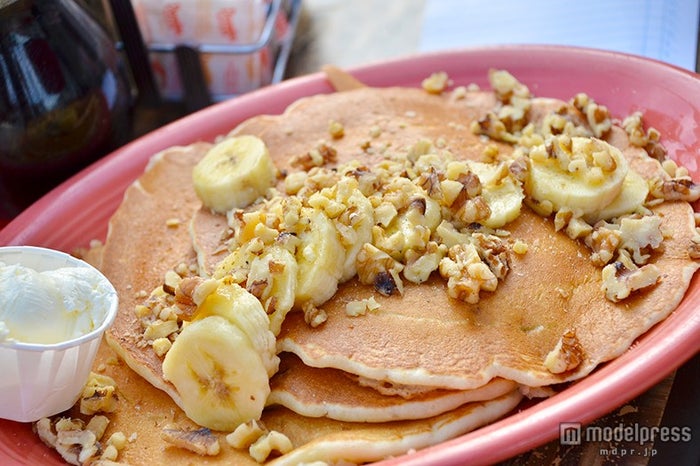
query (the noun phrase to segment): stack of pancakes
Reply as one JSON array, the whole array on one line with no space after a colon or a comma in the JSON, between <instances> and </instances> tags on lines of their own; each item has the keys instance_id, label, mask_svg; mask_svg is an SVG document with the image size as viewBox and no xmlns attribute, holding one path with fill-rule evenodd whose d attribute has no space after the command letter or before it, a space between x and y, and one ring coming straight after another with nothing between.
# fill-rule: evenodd
<instances>
[{"instance_id":1,"label":"stack of pancakes","mask_svg":"<svg viewBox=\"0 0 700 466\"><path fill-rule=\"evenodd\" d=\"M625 352L636 338L671 313L682 298L698 264L688 253L696 234L693 211L687 202L664 202L652 208L663 218L664 246L651 260L662 272L661 282L617 304L606 300L601 288L601 270L591 262L587 247L554 230L552 222L524 207L521 215L504 229L529 246L526 254L512 256L511 270L496 292L483 294L477 305L448 298L444 279L435 274L425 284L406 284L403 293L385 297L354 279L342 284L334 297L322 306L329 319L315 329L307 324L301 311L288 314L278 338L280 370L271 380L272 391L262 420L267 428L288 435L296 449L271 461L275 464L298 464L316 461L364 463L398 455L444 441L502 417L518 407L524 393L551 393L551 388L587 376L596 366ZM101 349L98 364L117 381L122 397L119 411L113 416L110 429L136 434L136 440L123 451L123 461L133 464L189 464L196 460L191 452L165 447L157 432L166 425L193 426L178 407L179 397L174 387L163 379L162 360L149 345L142 344L142 327L133 310L149 292L162 284L166 272L183 263L205 275L228 253L224 242L229 233L226 218L203 209L192 188L191 169L212 145L200 143L169 149L155 156L142 177L127 190L122 205L111 220L108 237L97 264L120 292L120 313L107 335L108 346ZM439 140L456 158L480 160L486 144L497 144L503 153L513 150L509 144L486 141L468 128L496 104L492 93L475 91L460 99L404 88L360 88L301 99L280 116L258 116L239 125L231 134L253 134L263 139L280 171L290 170L290 159L313 148L320 139L327 139L329 119L344 123L344 137L333 141L338 164L357 159L368 165L381 159L381 151L367 151L367 142L376 147L408 147L420 140ZM576 369L553 375L543 363L564 333L574 329L585 356ZM609 138L628 158L632 167L648 179L663 169L642 150L629 144L625 131L615 126ZM255 464L248 454L225 446L221 454L207 463ZM379 303L379 309L354 318L346 314L345 304L372 297ZM535 98L532 113L543 113L566 103ZM127 364L114 362L114 353Z\"/></svg>"}]
</instances>

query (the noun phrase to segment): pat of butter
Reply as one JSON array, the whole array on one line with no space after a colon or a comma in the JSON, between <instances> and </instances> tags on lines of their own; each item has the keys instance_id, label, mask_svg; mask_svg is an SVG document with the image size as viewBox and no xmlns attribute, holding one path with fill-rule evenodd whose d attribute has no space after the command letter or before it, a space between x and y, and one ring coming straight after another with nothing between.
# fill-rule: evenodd
<instances>
[{"instance_id":1,"label":"pat of butter","mask_svg":"<svg viewBox=\"0 0 700 466\"><path fill-rule=\"evenodd\" d=\"M53 270L40 272L24 266L15 264L10 265L0 262L0 343L16 341L26 343L53 344L77 338L94 330L104 321L108 310L110 291L97 271L86 267L64 267Z\"/></svg>"}]
</instances>

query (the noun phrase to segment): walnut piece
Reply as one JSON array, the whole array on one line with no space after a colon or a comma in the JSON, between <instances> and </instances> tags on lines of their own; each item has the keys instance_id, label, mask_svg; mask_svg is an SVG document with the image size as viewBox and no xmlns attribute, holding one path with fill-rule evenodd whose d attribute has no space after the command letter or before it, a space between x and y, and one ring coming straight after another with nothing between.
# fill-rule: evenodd
<instances>
[{"instance_id":1,"label":"walnut piece","mask_svg":"<svg viewBox=\"0 0 700 466\"><path fill-rule=\"evenodd\" d=\"M621 252L617 261L605 266L602 271L602 288L607 299L613 302L619 302L630 296L633 292L644 289L657 284L661 277L661 273L657 266L653 264L647 264L641 267L637 266L625 252Z\"/></svg>"},{"instance_id":2,"label":"walnut piece","mask_svg":"<svg viewBox=\"0 0 700 466\"><path fill-rule=\"evenodd\" d=\"M322 142L308 152L304 154L292 157L290 164L292 167L308 171L315 167L320 167L328 163L335 162L337 155L337 151L332 147L323 142Z\"/></svg>"},{"instance_id":3,"label":"walnut piece","mask_svg":"<svg viewBox=\"0 0 700 466\"><path fill-rule=\"evenodd\" d=\"M379 309L380 306L372 295L369 298L360 300L352 301L348 302L345 307L346 315L353 317L364 315L369 311L373 311Z\"/></svg>"},{"instance_id":4,"label":"walnut piece","mask_svg":"<svg viewBox=\"0 0 700 466\"><path fill-rule=\"evenodd\" d=\"M431 94L440 94L448 88L450 80L446 72L437 72L433 73L422 81L422 89Z\"/></svg>"},{"instance_id":5,"label":"walnut piece","mask_svg":"<svg viewBox=\"0 0 700 466\"><path fill-rule=\"evenodd\" d=\"M258 421L254 419L239 425L234 431L226 435L225 440L232 447L238 449L248 448L258 439L267 432L264 426Z\"/></svg>"},{"instance_id":6,"label":"walnut piece","mask_svg":"<svg viewBox=\"0 0 700 466\"><path fill-rule=\"evenodd\" d=\"M680 178L674 178L665 180L658 178L651 180L650 185L650 193L654 198L663 199L667 201L680 201L693 202L700 199L700 185L694 183L690 177L682 177Z\"/></svg>"},{"instance_id":7,"label":"walnut piece","mask_svg":"<svg viewBox=\"0 0 700 466\"><path fill-rule=\"evenodd\" d=\"M188 450L203 456L217 456L220 452L220 444L218 439L208 428L192 429L186 429L171 427L164 427L161 432L161 438L171 445Z\"/></svg>"},{"instance_id":8,"label":"walnut piece","mask_svg":"<svg viewBox=\"0 0 700 466\"><path fill-rule=\"evenodd\" d=\"M313 328L318 327L326 321L328 317L326 312L322 309L317 307L310 302L307 302L302 305L302 310L304 314L304 319L307 325Z\"/></svg>"},{"instance_id":9,"label":"walnut piece","mask_svg":"<svg viewBox=\"0 0 700 466\"><path fill-rule=\"evenodd\" d=\"M390 296L396 291L402 292L403 286L399 273L403 270L404 266L393 258L388 254L369 243L365 243L360 250L357 256L357 270L359 281L364 284L372 284L379 293L386 296Z\"/></svg>"},{"instance_id":10,"label":"walnut piece","mask_svg":"<svg viewBox=\"0 0 700 466\"><path fill-rule=\"evenodd\" d=\"M109 413L116 411L118 404L118 398L116 388L116 383L111 377L104 375L91 372L80 398L80 413L90 415L100 412Z\"/></svg>"},{"instance_id":11,"label":"walnut piece","mask_svg":"<svg viewBox=\"0 0 700 466\"><path fill-rule=\"evenodd\" d=\"M558 341L554 348L547 354L544 363L546 369L553 374L560 374L574 369L579 366L583 359L584 355L583 350L573 330L567 330Z\"/></svg>"},{"instance_id":12,"label":"walnut piece","mask_svg":"<svg viewBox=\"0 0 700 466\"><path fill-rule=\"evenodd\" d=\"M475 246L471 244L457 244L449 249L447 256L440 261L439 272L443 277L448 279L448 294L452 297L473 304L479 301L480 290L493 291L497 288L498 280L487 264L481 260Z\"/></svg>"},{"instance_id":13,"label":"walnut piece","mask_svg":"<svg viewBox=\"0 0 700 466\"><path fill-rule=\"evenodd\" d=\"M260 463L265 462L270 455L274 452L282 454L288 453L293 449L293 445L290 439L285 435L280 432L274 430L265 434L256 440L249 448L249 453L253 459Z\"/></svg>"},{"instance_id":14,"label":"walnut piece","mask_svg":"<svg viewBox=\"0 0 700 466\"><path fill-rule=\"evenodd\" d=\"M124 436L120 431L113 434L104 445L101 441L110 421L104 416L92 416L86 425L83 420L64 417L42 418L34 424L33 428L43 443L56 450L67 463L78 466L105 464L117 465L116 461L119 451L125 447L125 442L118 442L119 435Z\"/></svg>"}]
</instances>

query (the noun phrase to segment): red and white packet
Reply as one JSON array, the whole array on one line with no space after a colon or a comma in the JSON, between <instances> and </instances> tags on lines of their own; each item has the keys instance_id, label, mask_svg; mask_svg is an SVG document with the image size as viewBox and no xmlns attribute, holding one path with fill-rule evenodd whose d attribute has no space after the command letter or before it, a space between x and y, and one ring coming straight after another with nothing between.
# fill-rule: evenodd
<instances>
[{"instance_id":1,"label":"red and white packet","mask_svg":"<svg viewBox=\"0 0 700 466\"><path fill-rule=\"evenodd\" d=\"M195 46L204 44L225 45L256 43L260 39L268 14L269 0L131 0L146 45L154 43ZM253 90L270 83L273 69L272 57L274 41L254 52L245 54L223 53L201 53L202 66L210 94L215 101ZM175 54L170 52L150 52L152 68L162 95L165 99L177 100L182 98L183 87L180 78ZM278 35L284 28L284 15L280 14L277 19L276 29Z\"/></svg>"}]
</instances>

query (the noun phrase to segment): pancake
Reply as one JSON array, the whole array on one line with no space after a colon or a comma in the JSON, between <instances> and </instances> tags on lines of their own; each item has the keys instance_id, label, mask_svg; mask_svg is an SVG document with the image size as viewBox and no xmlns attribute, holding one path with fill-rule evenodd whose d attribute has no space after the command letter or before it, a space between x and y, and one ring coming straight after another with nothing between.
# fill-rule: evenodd
<instances>
[{"instance_id":1,"label":"pancake","mask_svg":"<svg viewBox=\"0 0 700 466\"><path fill-rule=\"evenodd\" d=\"M473 92L465 99L431 95L420 89L391 87L386 88L359 88L342 92L305 97L291 104L282 115L275 116L265 115L255 117L243 122L231 131L228 135L253 134L264 140L278 169L284 172L292 171L291 161L294 157L307 153L321 141L328 141L339 154L335 165L357 159L368 166L384 159L388 153L405 151L421 140L442 141L442 149L451 151L459 158L477 160L483 157L484 141L470 130L468 125L496 103L493 94L485 92ZM331 140L328 127L330 119L340 122L345 129L343 137ZM507 152L512 149L509 145L501 144L501 150Z\"/></svg>"},{"instance_id":2,"label":"pancake","mask_svg":"<svg viewBox=\"0 0 700 466\"><path fill-rule=\"evenodd\" d=\"M177 404L181 400L173 386L162 378L162 361L149 346L142 343L143 330L134 310L152 290L162 284L166 272L181 263L193 266L196 262L196 255L192 248L187 224L194 213L201 205L191 185L191 168L204 155L211 145L206 143L198 143L185 147L175 147L154 155L143 175L125 191L123 202L110 220L106 241L102 251L101 270L112 282L120 297L120 309L113 324L106 332L105 339L116 352L140 375L156 387L168 393Z\"/></svg>"},{"instance_id":3,"label":"pancake","mask_svg":"<svg viewBox=\"0 0 700 466\"><path fill-rule=\"evenodd\" d=\"M520 240L529 246L526 255L511 255L511 273L494 294L487 294L474 306L447 297L444 279L435 276L422 285L405 284L404 295L385 297L353 280L341 285L334 298L322 306L329 317L322 327L310 328L300 313L289 313L278 338L278 350L296 353L308 366L333 368L377 380L400 384L433 386L461 390L477 388L497 376L535 387L575 380L591 372L599 364L622 354L636 338L669 315L681 300L698 265L688 254L696 234L692 208L686 202L665 202L652 209L663 218L662 230L669 233L663 251L651 260L662 270L663 278L658 285L616 304L606 300L601 290L602 281L600 268L592 263L587 247L554 230L552 221L524 207L520 217L506 227L511 241ZM313 147L313 143L327 136L328 119L342 120L345 135L332 143L337 152L337 164L358 159L369 164L382 158L386 152L406 150L421 139L437 140L459 159L481 159L486 142L466 128L494 105L492 94L473 92L464 100L432 95L417 89L380 89L358 88L344 92L301 99L280 116L259 116L241 124L231 134L255 134L263 138L280 169L291 170L289 160ZM554 375L544 365L545 358L565 333L573 329L585 353L582 363L573 371ZM607 138L624 152L633 168L648 179L664 173L660 165L642 149L630 145L626 132L615 126ZM345 316L344 303L372 297L380 303L380 310L357 319ZM212 235L216 216L200 211L194 218L195 243L205 243L198 238ZM532 118L542 119L565 102L545 98L533 100ZM200 260L212 266L218 261L209 250L199 249ZM513 148L499 144L500 151L506 153ZM367 140L376 151L366 149ZM381 128L370 137L371 128Z\"/></svg>"},{"instance_id":4,"label":"pancake","mask_svg":"<svg viewBox=\"0 0 700 466\"><path fill-rule=\"evenodd\" d=\"M268 428L284 431L294 444L301 446L289 453L270 462L270 466L277 466L307 464L317 461L323 461L329 464L360 464L397 456L448 440L494 421L512 411L523 398L518 391L514 391L490 401L469 403L447 413L423 420L401 421L386 423L346 423L325 418L314 418L302 417L298 423L293 424L288 420L298 420L296 416L277 416L275 411L283 408L274 408L266 413L265 423ZM294 429L303 426L299 433Z\"/></svg>"},{"instance_id":5,"label":"pancake","mask_svg":"<svg viewBox=\"0 0 700 466\"><path fill-rule=\"evenodd\" d=\"M419 449L470 431L502 417L514 409L522 398L516 389L490 401L468 403L447 413L427 419L368 424L337 421L325 417L311 418L297 414L281 406L266 409L260 422L268 429L282 432L291 439L296 449L265 464L274 465L297 465L303 462L324 461L330 464L343 461L355 463L378 461L388 457L401 455L413 449ZM127 444L119 453L118 464L188 466L195 464L255 466L260 464L250 456L247 449L235 449L225 441L226 432L214 432L221 449L219 455L203 457L193 452L166 444L161 436L163 428L198 429L173 402L169 395L132 370L104 341L97 354L95 370L114 379L118 390L117 411L107 414L110 421L103 438L107 440L113 433L121 432L129 439ZM80 414L77 407L56 417L89 418Z\"/></svg>"},{"instance_id":6,"label":"pancake","mask_svg":"<svg viewBox=\"0 0 700 466\"><path fill-rule=\"evenodd\" d=\"M268 398L268 406L281 405L301 415L311 417L323 417L350 422L385 422L397 420L422 419L444 413L470 402L490 400L501 396L516 389L518 384L504 379L496 379L477 389L463 391L434 389L420 394L409 399L397 395L387 396L372 388L360 385L356 379L351 379L349 375L338 370L326 368L320 369L307 366L290 353L282 353L281 357L280 370L271 381L271 392Z\"/></svg>"}]
</instances>

